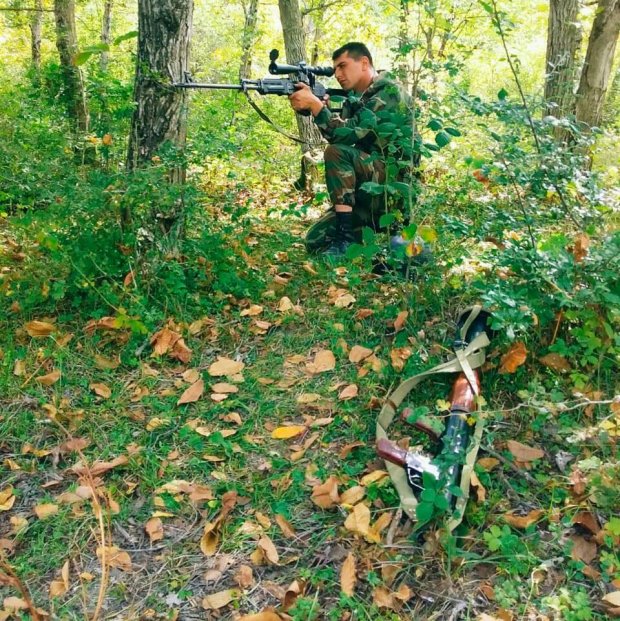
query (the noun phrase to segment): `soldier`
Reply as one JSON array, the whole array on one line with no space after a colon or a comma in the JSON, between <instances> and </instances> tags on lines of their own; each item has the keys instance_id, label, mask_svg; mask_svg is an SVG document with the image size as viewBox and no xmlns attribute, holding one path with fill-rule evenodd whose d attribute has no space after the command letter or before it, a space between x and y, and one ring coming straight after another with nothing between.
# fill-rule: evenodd
<instances>
[{"instance_id":1,"label":"soldier","mask_svg":"<svg viewBox=\"0 0 620 621\"><path fill-rule=\"evenodd\" d=\"M324 154L326 184L333 207L307 232L306 243L309 252L320 252L335 258L342 258L350 244L361 240L361 230L365 225L379 231L379 218L385 211L384 196L371 196L359 188L365 182L385 183L386 179L385 153L389 150L388 141L378 135L377 128L389 120L390 113L399 113L403 127L411 127L412 106L410 97L398 83L375 70L370 52L364 43L350 42L336 50L332 56L336 79L349 94L340 113L332 112L326 103L315 96L307 85L298 82L296 92L288 98L295 112L309 111L328 144ZM364 120L364 111L370 111L376 117L376 127ZM390 150L398 158L401 147Z\"/></svg>"}]
</instances>

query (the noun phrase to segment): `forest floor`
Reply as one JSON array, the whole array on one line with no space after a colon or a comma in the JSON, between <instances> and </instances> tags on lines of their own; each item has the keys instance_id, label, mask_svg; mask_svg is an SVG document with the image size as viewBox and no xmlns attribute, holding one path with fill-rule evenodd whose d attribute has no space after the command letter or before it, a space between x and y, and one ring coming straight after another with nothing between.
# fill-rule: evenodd
<instances>
[{"instance_id":1,"label":"forest floor","mask_svg":"<svg viewBox=\"0 0 620 621\"><path fill-rule=\"evenodd\" d=\"M616 443L620 427L620 403L595 386L575 394L562 370L528 355L510 371L504 363L516 350L501 338L490 347L483 383L488 421L476 470L477 478L462 526L450 537L437 525L421 533L398 510L398 498L374 449L374 429L379 406L400 381L450 358L456 311L473 301L442 288L442 278L376 278L355 267L333 267L308 256L301 241L306 223L293 218L264 219L253 226L246 263L267 285L255 299L214 293L220 312L207 316L187 316L182 299L158 328L141 335L141 323L118 314L92 318L63 312L55 316L24 316L16 306L3 319L0 413L0 548L3 552L0 619L177 619L332 620L363 619L488 620L601 619L618 612L620 519L612 514L618 500ZM405 405L442 410L450 388L449 380L432 378ZM4 273L21 269L20 260L36 260L36 248L8 247L3 257ZM395 430L395 437L411 435L405 426Z\"/></svg>"}]
</instances>

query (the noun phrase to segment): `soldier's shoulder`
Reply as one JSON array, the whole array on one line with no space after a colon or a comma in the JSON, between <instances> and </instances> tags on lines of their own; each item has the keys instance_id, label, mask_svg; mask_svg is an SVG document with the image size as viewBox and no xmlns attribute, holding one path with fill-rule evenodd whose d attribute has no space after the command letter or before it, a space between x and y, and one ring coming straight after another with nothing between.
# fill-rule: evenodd
<instances>
[{"instance_id":1,"label":"soldier's shoulder","mask_svg":"<svg viewBox=\"0 0 620 621\"><path fill-rule=\"evenodd\" d=\"M371 86L373 93L378 93L382 91L404 98L408 96L406 89L390 72L380 72L373 82Z\"/></svg>"}]
</instances>

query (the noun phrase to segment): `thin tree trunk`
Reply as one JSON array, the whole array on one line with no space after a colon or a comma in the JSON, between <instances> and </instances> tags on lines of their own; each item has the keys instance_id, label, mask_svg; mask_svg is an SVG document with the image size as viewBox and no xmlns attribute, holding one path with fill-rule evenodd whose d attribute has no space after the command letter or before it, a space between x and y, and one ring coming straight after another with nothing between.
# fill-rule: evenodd
<instances>
[{"instance_id":1,"label":"thin tree trunk","mask_svg":"<svg viewBox=\"0 0 620 621\"><path fill-rule=\"evenodd\" d=\"M589 37L587 50L579 86L577 93L576 116L577 120L591 126L597 126L601 124L604 100L607 90L617 42L620 31L620 0L599 0L591 32Z\"/></svg>"},{"instance_id":2,"label":"thin tree trunk","mask_svg":"<svg viewBox=\"0 0 620 621\"><path fill-rule=\"evenodd\" d=\"M77 51L77 39L75 23L75 11L74 0L55 0L54 5L57 38L56 43L60 58L63 81L63 99L65 100L70 117L75 120L77 131L87 131L89 119L85 92L81 74L79 68L74 65L73 58Z\"/></svg>"},{"instance_id":3,"label":"thin tree trunk","mask_svg":"<svg viewBox=\"0 0 620 621\"><path fill-rule=\"evenodd\" d=\"M36 73L38 81L38 76L41 66L41 44L43 20L43 11L42 0L34 0L34 10L32 15L30 24L31 36L31 47L32 65Z\"/></svg>"},{"instance_id":4,"label":"thin tree trunk","mask_svg":"<svg viewBox=\"0 0 620 621\"><path fill-rule=\"evenodd\" d=\"M576 74L575 59L581 40L581 31L577 20L580 6L579 0L551 0L549 8L548 28L546 58L546 68L544 96L547 103L546 114L561 118L565 116L574 109L574 93Z\"/></svg>"},{"instance_id":5,"label":"thin tree trunk","mask_svg":"<svg viewBox=\"0 0 620 621\"><path fill-rule=\"evenodd\" d=\"M306 60L305 38L302 23L301 13L298 0L280 0L278 1L284 39L286 58L288 64L295 64ZM300 135L304 143L302 150L304 152L308 151L311 144L321 143L321 135L311 119L311 118L300 115L296 115Z\"/></svg>"},{"instance_id":6,"label":"thin tree trunk","mask_svg":"<svg viewBox=\"0 0 620 621\"><path fill-rule=\"evenodd\" d=\"M112 10L113 0L105 0L103 17L102 21L101 38L101 42L109 47L112 39L111 36ZM100 56L100 68L102 72L106 72L108 67L109 59L109 51L103 51Z\"/></svg>"},{"instance_id":7,"label":"thin tree trunk","mask_svg":"<svg viewBox=\"0 0 620 621\"><path fill-rule=\"evenodd\" d=\"M399 49L398 76L405 89L409 91L410 85L409 81L410 75L409 64L408 60L409 56L407 50L410 44L409 29L409 6L407 0L400 0L399 9L399 17L398 40Z\"/></svg>"},{"instance_id":8,"label":"thin tree trunk","mask_svg":"<svg viewBox=\"0 0 620 621\"><path fill-rule=\"evenodd\" d=\"M239 72L239 79L247 79L251 77L252 52L252 48L256 35L256 31L258 8L258 0L249 0L248 4L243 3L243 7L245 15L242 43L242 54Z\"/></svg>"},{"instance_id":9,"label":"thin tree trunk","mask_svg":"<svg viewBox=\"0 0 620 621\"><path fill-rule=\"evenodd\" d=\"M187 90L171 88L171 83L182 81L188 68L193 6L192 0L138 0L139 31L134 96L135 106L131 128L127 159L127 168L130 172L151 161L163 144L169 142L181 149L186 143L186 114ZM170 181L174 183L184 183L185 169L178 167L170 171ZM181 213L165 214L168 230ZM124 221L128 220L129 214L124 213Z\"/></svg>"}]
</instances>

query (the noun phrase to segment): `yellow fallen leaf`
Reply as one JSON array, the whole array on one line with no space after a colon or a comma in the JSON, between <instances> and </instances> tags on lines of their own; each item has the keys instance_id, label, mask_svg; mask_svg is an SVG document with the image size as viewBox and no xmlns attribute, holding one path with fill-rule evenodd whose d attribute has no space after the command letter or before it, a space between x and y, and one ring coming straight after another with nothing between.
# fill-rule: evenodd
<instances>
[{"instance_id":1,"label":"yellow fallen leaf","mask_svg":"<svg viewBox=\"0 0 620 621\"><path fill-rule=\"evenodd\" d=\"M0 490L0 511L6 511L10 510L13 506L15 502L16 498L14 495L14 490L12 485L10 485Z\"/></svg>"},{"instance_id":2,"label":"yellow fallen leaf","mask_svg":"<svg viewBox=\"0 0 620 621\"><path fill-rule=\"evenodd\" d=\"M397 317L394 322L394 330L396 333L402 330L409 315L408 311L402 311L398 313Z\"/></svg>"},{"instance_id":3,"label":"yellow fallen leaf","mask_svg":"<svg viewBox=\"0 0 620 621\"><path fill-rule=\"evenodd\" d=\"M601 599L606 603L612 606L616 607L620 607L620 590L619 590L608 593Z\"/></svg>"},{"instance_id":4,"label":"yellow fallen leaf","mask_svg":"<svg viewBox=\"0 0 620 621\"><path fill-rule=\"evenodd\" d=\"M208 374L215 377L239 374L245 367L243 362L236 361L223 357L218 357L216 362L212 363L208 370Z\"/></svg>"},{"instance_id":5,"label":"yellow fallen leaf","mask_svg":"<svg viewBox=\"0 0 620 621\"><path fill-rule=\"evenodd\" d=\"M284 426L274 429L271 435L272 439L289 439L297 436L303 433L307 430L306 426L300 425L292 425L290 426Z\"/></svg>"},{"instance_id":6,"label":"yellow fallen leaf","mask_svg":"<svg viewBox=\"0 0 620 621\"><path fill-rule=\"evenodd\" d=\"M354 594L355 586L357 582L356 565L356 561L353 553L349 553L342 566L340 576L340 584L342 592L351 598Z\"/></svg>"},{"instance_id":7,"label":"yellow fallen leaf","mask_svg":"<svg viewBox=\"0 0 620 621\"><path fill-rule=\"evenodd\" d=\"M284 536L288 538L293 538L295 535L295 531L290 523L285 517L280 514L276 514L275 519L276 522L280 528Z\"/></svg>"},{"instance_id":8,"label":"yellow fallen leaf","mask_svg":"<svg viewBox=\"0 0 620 621\"><path fill-rule=\"evenodd\" d=\"M103 370L113 370L117 368L120 364L120 357L118 356L112 359L103 356L97 353L94 357L95 366Z\"/></svg>"},{"instance_id":9,"label":"yellow fallen leaf","mask_svg":"<svg viewBox=\"0 0 620 621\"><path fill-rule=\"evenodd\" d=\"M59 509L58 505L51 503L42 503L34 507L34 511L38 518L43 520L48 518L57 513Z\"/></svg>"},{"instance_id":10,"label":"yellow fallen leaf","mask_svg":"<svg viewBox=\"0 0 620 621\"><path fill-rule=\"evenodd\" d=\"M311 498L314 504L324 509L328 509L334 507L339 501L338 485L337 480L334 476L330 476L323 484L316 485L313 489Z\"/></svg>"},{"instance_id":11,"label":"yellow fallen leaf","mask_svg":"<svg viewBox=\"0 0 620 621\"><path fill-rule=\"evenodd\" d=\"M112 393L110 388L106 384L102 383L91 383L90 386L91 390L104 399L106 399L110 397Z\"/></svg>"},{"instance_id":12,"label":"yellow fallen leaf","mask_svg":"<svg viewBox=\"0 0 620 621\"><path fill-rule=\"evenodd\" d=\"M215 383L211 388L214 393L233 394L239 392L239 388L233 384L225 383Z\"/></svg>"},{"instance_id":13,"label":"yellow fallen leaf","mask_svg":"<svg viewBox=\"0 0 620 621\"><path fill-rule=\"evenodd\" d=\"M253 586L254 584L253 570L250 566L243 564L239 567L239 569L233 578L233 579L239 587L243 589L247 589Z\"/></svg>"},{"instance_id":14,"label":"yellow fallen leaf","mask_svg":"<svg viewBox=\"0 0 620 621\"><path fill-rule=\"evenodd\" d=\"M355 384L350 384L344 388L339 394L338 398L343 401L352 399L358 396L358 386Z\"/></svg>"},{"instance_id":15,"label":"yellow fallen leaf","mask_svg":"<svg viewBox=\"0 0 620 621\"><path fill-rule=\"evenodd\" d=\"M13 371L13 375L18 376L23 376L25 373L25 361L20 359L16 359L14 364Z\"/></svg>"},{"instance_id":16,"label":"yellow fallen leaf","mask_svg":"<svg viewBox=\"0 0 620 621\"><path fill-rule=\"evenodd\" d=\"M263 306L254 304L249 307L241 311L240 314L241 317L248 316L256 316L262 313L264 309L263 310Z\"/></svg>"},{"instance_id":17,"label":"yellow fallen leaf","mask_svg":"<svg viewBox=\"0 0 620 621\"><path fill-rule=\"evenodd\" d=\"M363 499L367 490L362 486L357 485L346 490L340 495L340 504L353 506Z\"/></svg>"},{"instance_id":18,"label":"yellow fallen leaf","mask_svg":"<svg viewBox=\"0 0 620 621\"><path fill-rule=\"evenodd\" d=\"M192 403L198 401L202 395L204 391L204 382L201 378L185 390L177 402L177 405Z\"/></svg>"},{"instance_id":19,"label":"yellow fallen leaf","mask_svg":"<svg viewBox=\"0 0 620 621\"><path fill-rule=\"evenodd\" d=\"M217 610L226 606L239 596L239 592L235 589L228 589L226 590L211 594L204 597L202 601L202 607L207 610Z\"/></svg>"},{"instance_id":20,"label":"yellow fallen leaf","mask_svg":"<svg viewBox=\"0 0 620 621\"><path fill-rule=\"evenodd\" d=\"M282 313L287 312L294 309L294 306L291 300L286 296L285 296L280 299L277 309L277 310Z\"/></svg>"},{"instance_id":21,"label":"yellow fallen leaf","mask_svg":"<svg viewBox=\"0 0 620 621\"><path fill-rule=\"evenodd\" d=\"M340 295L335 299L333 303L336 308L344 309L349 307L353 305L356 301L355 297L349 293L345 293Z\"/></svg>"},{"instance_id":22,"label":"yellow fallen leaf","mask_svg":"<svg viewBox=\"0 0 620 621\"><path fill-rule=\"evenodd\" d=\"M334 354L329 350L321 350L316 353L314 360L306 365L307 370L312 373L320 373L330 371L335 368L336 362Z\"/></svg>"},{"instance_id":23,"label":"yellow fallen leaf","mask_svg":"<svg viewBox=\"0 0 620 621\"><path fill-rule=\"evenodd\" d=\"M364 476L361 480L361 484L368 487L371 483L375 483L389 476L388 472L384 470L376 470Z\"/></svg>"},{"instance_id":24,"label":"yellow fallen leaf","mask_svg":"<svg viewBox=\"0 0 620 621\"><path fill-rule=\"evenodd\" d=\"M354 506L353 510L346 519L344 525L347 530L359 535L366 536L368 533L370 525L370 509L365 504L361 502Z\"/></svg>"},{"instance_id":25,"label":"yellow fallen leaf","mask_svg":"<svg viewBox=\"0 0 620 621\"><path fill-rule=\"evenodd\" d=\"M24 327L29 336L34 337L48 336L56 329L55 325L51 323L43 321L34 320L26 323Z\"/></svg>"},{"instance_id":26,"label":"yellow fallen leaf","mask_svg":"<svg viewBox=\"0 0 620 621\"><path fill-rule=\"evenodd\" d=\"M61 372L58 370L54 370L47 374L40 376L36 377L35 380L42 385L46 386L50 386L54 384L59 380L61 376Z\"/></svg>"},{"instance_id":27,"label":"yellow fallen leaf","mask_svg":"<svg viewBox=\"0 0 620 621\"><path fill-rule=\"evenodd\" d=\"M323 397L317 393L302 393L297 397L296 402L299 404L307 404L315 402L321 399Z\"/></svg>"},{"instance_id":28,"label":"yellow fallen leaf","mask_svg":"<svg viewBox=\"0 0 620 621\"><path fill-rule=\"evenodd\" d=\"M353 363L358 363L369 357L373 352L373 350L368 348L356 345L351 348L349 355L349 361Z\"/></svg>"},{"instance_id":29,"label":"yellow fallen leaf","mask_svg":"<svg viewBox=\"0 0 620 621\"><path fill-rule=\"evenodd\" d=\"M121 569L123 571L131 571L132 567L132 562L128 553L120 550L117 546L107 546L103 547L99 546L96 551L97 557L108 566Z\"/></svg>"},{"instance_id":30,"label":"yellow fallen leaf","mask_svg":"<svg viewBox=\"0 0 620 621\"><path fill-rule=\"evenodd\" d=\"M163 528L163 523L159 517L152 517L145 523L145 530L148 535L151 542L154 542L163 539L164 535Z\"/></svg>"},{"instance_id":31,"label":"yellow fallen leaf","mask_svg":"<svg viewBox=\"0 0 620 621\"><path fill-rule=\"evenodd\" d=\"M56 597L60 596L64 594L68 591L70 585L69 578L69 561L66 561L63 566L61 570L61 575L60 579L54 580L50 585L49 593L51 597Z\"/></svg>"},{"instance_id":32,"label":"yellow fallen leaf","mask_svg":"<svg viewBox=\"0 0 620 621\"><path fill-rule=\"evenodd\" d=\"M266 535L265 535L258 540L258 546L264 553L266 558L270 563L275 565L279 564L279 555L272 540Z\"/></svg>"}]
</instances>

